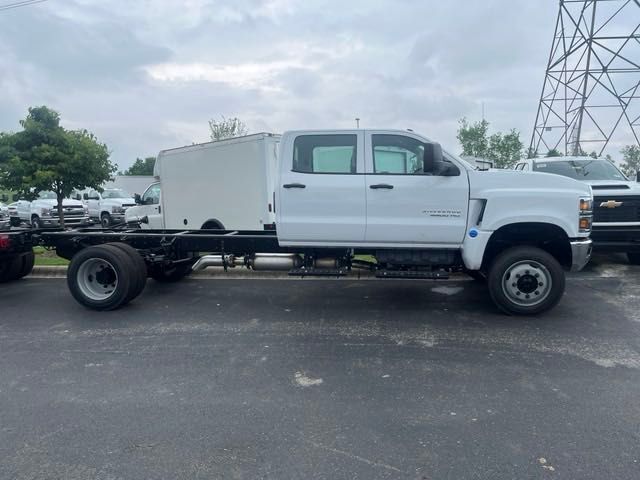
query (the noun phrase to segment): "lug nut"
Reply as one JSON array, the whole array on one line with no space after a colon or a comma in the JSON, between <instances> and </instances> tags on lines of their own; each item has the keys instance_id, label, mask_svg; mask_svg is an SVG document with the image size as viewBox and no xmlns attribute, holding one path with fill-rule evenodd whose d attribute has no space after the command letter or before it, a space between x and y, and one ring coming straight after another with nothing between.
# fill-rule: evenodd
<instances>
[{"instance_id":1,"label":"lug nut","mask_svg":"<svg viewBox=\"0 0 640 480\"><path fill-rule=\"evenodd\" d=\"M544 285L542 284L544 283L540 282L537 284L541 287Z\"/></svg>"},{"instance_id":2,"label":"lug nut","mask_svg":"<svg viewBox=\"0 0 640 480\"><path fill-rule=\"evenodd\" d=\"M530 295L528 294L524 297L527 299L531 298L530 297Z\"/></svg>"},{"instance_id":3,"label":"lug nut","mask_svg":"<svg viewBox=\"0 0 640 480\"><path fill-rule=\"evenodd\" d=\"M539 295L540 292L536 290L535 293L535 295Z\"/></svg>"}]
</instances>

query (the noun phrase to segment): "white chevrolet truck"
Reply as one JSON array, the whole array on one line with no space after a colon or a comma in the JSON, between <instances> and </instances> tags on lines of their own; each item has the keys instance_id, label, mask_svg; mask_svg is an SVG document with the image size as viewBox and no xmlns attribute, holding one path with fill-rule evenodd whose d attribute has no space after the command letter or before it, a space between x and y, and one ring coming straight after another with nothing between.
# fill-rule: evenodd
<instances>
[{"instance_id":1,"label":"white chevrolet truck","mask_svg":"<svg viewBox=\"0 0 640 480\"><path fill-rule=\"evenodd\" d=\"M38 197L32 201L20 200L17 203L17 213L20 221L29 224L34 228L50 228L59 226L59 218L57 208L57 198L55 192L44 191L39 193ZM65 225L70 227L73 226L85 226L90 224L87 207L79 200L70 198L64 198L62 206L64 213Z\"/></svg>"},{"instance_id":2,"label":"white chevrolet truck","mask_svg":"<svg viewBox=\"0 0 640 480\"><path fill-rule=\"evenodd\" d=\"M214 266L228 268L244 267L253 270L283 270L294 276L344 276L354 269L367 269L379 278L422 279L445 278L449 272L462 271L486 279L490 296L498 307L509 314L538 314L554 306L563 297L566 270L579 270L588 262L591 251L592 194L589 186L568 178L544 174L523 175L513 171L479 171L466 162L442 150L439 144L412 132L388 130L339 130L331 131L289 131L280 140L273 204L276 216L276 230L83 230L43 233L36 242L56 248L59 255L72 259L67 273L69 289L78 302L92 309L109 310L128 303L142 291L148 275L159 281L176 281L192 271ZM228 179L242 189L242 178Z\"/></svg>"},{"instance_id":3,"label":"white chevrolet truck","mask_svg":"<svg viewBox=\"0 0 640 480\"><path fill-rule=\"evenodd\" d=\"M626 253L629 263L640 266L640 185L637 174L634 182L630 180L611 162L603 158L579 157L563 157L539 158L523 160L515 165L514 170L540 172L561 175L581 181L589 185L594 193L594 216L592 238L595 251Z\"/></svg>"}]
</instances>

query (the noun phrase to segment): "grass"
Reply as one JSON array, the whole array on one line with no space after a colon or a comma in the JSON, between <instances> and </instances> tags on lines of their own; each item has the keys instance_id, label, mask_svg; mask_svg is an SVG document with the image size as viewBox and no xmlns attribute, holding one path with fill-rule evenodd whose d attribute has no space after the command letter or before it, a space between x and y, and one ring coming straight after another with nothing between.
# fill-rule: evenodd
<instances>
[{"instance_id":1,"label":"grass","mask_svg":"<svg viewBox=\"0 0 640 480\"><path fill-rule=\"evenodd\" d=\"M36 246L38 247L34 247L35 261L35 265L43 266L64 266L68 265L69 261L63 258L57 256L54 250L48 250L40 246Z\"/></svg>"}]
</instances>

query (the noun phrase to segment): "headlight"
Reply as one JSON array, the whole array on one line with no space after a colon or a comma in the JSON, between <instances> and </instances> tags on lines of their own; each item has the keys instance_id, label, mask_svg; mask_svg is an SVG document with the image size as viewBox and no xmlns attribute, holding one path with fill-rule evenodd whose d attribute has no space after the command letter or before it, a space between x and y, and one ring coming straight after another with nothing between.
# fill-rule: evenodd
<instances>
[{"instance_id":1,"label":"headlight","mask_svg":"<svg viewBox=\"0 0 640 480\"><path fill-rule=\"evenodd\" d=\"M591 213L593 204L593 202L592 198L581 198L579 204L580 213Z\"/></svg>"},{"instance_id":2,"label":"headlight","mask_svg":"<svg viewBox=\"0 0 640 480\"><path fill-rule=\"evenodd\" d=\"M593 198L581 198L579 202L579 233L590 233L592 228L593 214Z\"/></svg>"},{"instance_id":3,"label":"headlight","mask_svg":"<svg viewBox=\"0 0 640 480\"><path fill-rule=\"evenodd\" d=\"M52 216L53 212L53 209L47 208L42 208L41 211L41 216Z\"/></svg>"},{"instance_id":4,"label":"headlight","mask_svg":"<svg viewBox=\"0 0 640 480\"><path fill-rule=\"evenodd\" d=\"M125 210L123 207L119 206L115 206L113 207L112 208L112 213L121 214L122 214L126 211Z\"/></svg>"},{"instance_id":5,"label":"headlight","mask_svg":"<svg viewBox=\"0 0 640 480\"><path fill-rule=\"evenodd\" d=\"M83 209L85 214L88 214L89 211L88 206L83 204Z\"/></svg>"}]
</instances>

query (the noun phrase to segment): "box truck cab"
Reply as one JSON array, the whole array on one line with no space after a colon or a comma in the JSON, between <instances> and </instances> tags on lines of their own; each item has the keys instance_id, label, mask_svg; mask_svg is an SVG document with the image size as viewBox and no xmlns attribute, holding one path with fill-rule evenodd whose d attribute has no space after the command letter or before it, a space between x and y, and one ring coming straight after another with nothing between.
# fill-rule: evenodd
<instances>
[{"instance_id":1,"label":"box truck cab","mask_svg":"<svg viewBox=\"0 0 640 480\"><path fill-rule=\"evenodd\" d=\"M273 201L278 148L280 136L268 133L261 133L242 137L166 150L159 152L154 169L155 182L138 198L138 205L127 210L125 216L127 223L139 222L142 229L225 229L260 230L273 228L275 217Z\"/></svg>"}]
</instances>

